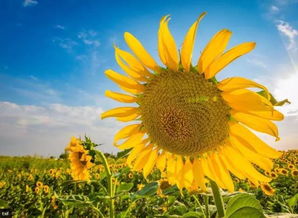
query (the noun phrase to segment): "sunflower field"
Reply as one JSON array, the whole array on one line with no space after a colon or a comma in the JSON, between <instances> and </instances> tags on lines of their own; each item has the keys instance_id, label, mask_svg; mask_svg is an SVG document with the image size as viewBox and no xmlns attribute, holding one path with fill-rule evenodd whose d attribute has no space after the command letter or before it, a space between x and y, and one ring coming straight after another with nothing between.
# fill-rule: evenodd
<instances>
[{"instance_id":1,"label":"sunflower field","mask_svg":"<svg viewBox=\"0 0 298 218\"><path fill-rule=\"evenodd\" d=\"M105 154L101 160L97 154L94 159L90 161L90 165L84 173L88 178L77 180L73 170L79 170L75 169L70 155L65 159L47 159L36 157L0 157L0 205L1 211L8 211L15 217L110 217L112 208L114 217L216 217L218 213L215 200L212 196L212 183L206 187L206 192L192 191L185 189L180 189L175 185L171 185L163 177L158 169L153 169L153 173L146 178L142 173L134 171L126 164L126 158L128 151L123 151L115 155ZM254 186L251 182L233 177L233 182L235 186L235 192L231 193L220 190L225 210L225 217L277 217L277 214L282 214L286 217L297 217L298 209L297 203L298 199L298 170L297 150L291 150L283 153L281 157L275 160L273 169L269 172L263 172L271 178L271 182L259 187ZM96 145L87 138L81 143L92 148L88 155L92 157L92 150ZM111 184L112 190L108 188Z\"/></svg>"}]
</instances>

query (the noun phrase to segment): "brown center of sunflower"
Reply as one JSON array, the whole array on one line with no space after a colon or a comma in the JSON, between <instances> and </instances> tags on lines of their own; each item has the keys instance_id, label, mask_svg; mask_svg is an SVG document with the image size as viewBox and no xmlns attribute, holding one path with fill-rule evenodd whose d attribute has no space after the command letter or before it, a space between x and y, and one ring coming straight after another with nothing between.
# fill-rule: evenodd
<instances>
[{"instance_id":1,"label":"brown center of sunflower","mask_svg":"<svg viewBox=\"0 0 298 218\"><path fill-rule=\"evenodd\" d=\"M214 83L207 80L202 75L192 72L164 72L157 75L147 84L143 95L139 97L139 101L143 124L152 142L157 144L160 147L175 154L186 155L190 156L200 154L213 149L220 145L224 142L228 135L229 108L222 98L219 91Z\"/></svg>"}]
</instances>

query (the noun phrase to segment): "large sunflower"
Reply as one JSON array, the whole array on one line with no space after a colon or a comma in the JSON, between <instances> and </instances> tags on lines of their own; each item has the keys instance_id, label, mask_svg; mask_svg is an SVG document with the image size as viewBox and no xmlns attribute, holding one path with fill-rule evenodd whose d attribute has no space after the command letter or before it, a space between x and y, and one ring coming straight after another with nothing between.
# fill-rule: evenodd
<instances>
[{"instance_id":1,"label":"large sunflower","mask_svg":"<svg viewBox=\"0 0 298 218\"><path fill-rule=\"evenodd\" d=\"M203 12L187 32L180 52L178 52L175 41L168 28L169 16L161 18L158 34L158 54L165 67L159 66L138 40L127 31L124 35L124 39L134 55L115 46L115 57L118 64L129 76L125 76L109 69L105 72L106 76L116 83L122 89L130 94L124 94L108 90L104 95L117 101L125 103L137 103L130 107L120 107L109 110L102 114L101 118L114 117L121 122L138 121L136 123L126 126L115 135L114 144L120 149L132 149L126 161L134 170L143 171L145 178L155 166L165 174L170 184L176 184L180 188L205 190L205 176L214 181L221 187L230 191L235 190L230 173L241 179L247 179L257 186L261 183L269 182L270 178L264 176L255 169L254 164L267 171L271 171L273 164L271 159L279 157L280 153L267 145L246 127L272 135L278 140L278 130L272 120L283 120L283 115L274 109L270 101L268 91L264 86L250 80L239 77L227 78L220 82L215 79L216 74L235 59L249 52L255 47L255 43L251 42L242 43L225 52L225 50L232 33L228 30L224 29L215 34L202 52L200 57L195 66L191 64L192 54L196 33L200 20L205 16ZM265 93L265 97L246 88L260 88Z\"/></svg>"}]
</instances>

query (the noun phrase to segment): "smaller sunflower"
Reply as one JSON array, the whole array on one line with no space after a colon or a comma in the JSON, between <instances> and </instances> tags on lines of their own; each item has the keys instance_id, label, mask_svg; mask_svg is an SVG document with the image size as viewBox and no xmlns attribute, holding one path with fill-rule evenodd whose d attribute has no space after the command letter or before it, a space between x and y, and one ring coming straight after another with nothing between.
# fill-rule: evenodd
<instances>
[{"instance_id":1,"label":"smaller sunflower","mask_svg":"<svg viewBox=\"0 0 298 218\"><path fill-rule=\"evenodd\" d=\"M163 191L168 188L171 187L171 186L168 181L167 179L160 179L158 182L158 186L157 193L160 197L164 197Z\"/></svg>"},{"instance_id":2,"label":"smaller sunflower","mask_svg":"<svg viewBox=\"0 0 298 218\"><path fill-rule=\"evenodd\" d=\"M269 183L261 183L260 188L261 186L262 191L267 195L270 196L274 195L275 191L270 185Z\"/></svg>"},{"instance_id":3,"label":"smaller sunflower","mask_svg":"<svg viewBox=\"0 0 298 218\"><path fill-rule=\"evenodd\" d=\"M297 177L298 175L298 170L292 170L291 173L293 177Z\"/></svg>"},{"instance_id":4,"label":"smaller sunflower","mask_svg":"<svg viewBox=\"0 0 298 218\"><path fill-rule=\"evenodd\" d=\"M287 170L283 168L279 168L279 173L283 175L288 175L288 171Z\"/></svg>"},{"instance_id":5,"label":"smaller sunflower","mask_svg":"<svg viewBox=\"0 0 298 218\"><path fill-rule=\"evenodd\" d=\"M271 178L277 178L277 174L275 172L271 172L270 175Z\"/></svg>"},{"instance_id":6,"label":"smaller sunflower","mask_svg":"<svg viewBox=\"0 0 298 218\"><path fill-rule=\"evenodd\" d=\"M25 189L26 191L26 193L31 192L31 189L27 184Z\"/></svg>"},{"instance_id":7,"label":"smaller sunflower","mask_svg":"<svg viewBox=\"0 0 298 218\"><path fill-rule=\"evenodd\" d=\"M140 189L144 188L144 184L138 184L137 187L138 190L142 190Z\"/></svg>"},{"instance_id":8,"label":"smaller sunflower","mask_svg":"<svg viewBox=\"0 0 298 218\"><path fill-rule=\"evenodd\" d=\"M50 193L49 192L50 189L48 185L44 185L43 187L43 191L46 193Z\"/></svg>"},{"instance_id":9,"label":"smaller sunflower","mask_svg":"<svg viewBox=\"0 0 298 218\"><path fill-rule=\"evenodd\" d=\"M294 169L296 167L294 165L290 163L289 165L288 163L288 168L290 169Z\"/></svg>"},{"instance_id":10,"label":"smaller sunflower","mask_svg":"<svg viewBox=\"0 0 298 218\"><path fill-rule=\"evenodd\" d=\"M41 188L42 186L43 188L43 183L39 181L36 183L36 186Z\"/></svg>"},{"instance_id":11,"label":"smaller sunflower","mask_svg":"<svg viewBox=\"0 0 298 218\"><path fill-rule=\"evenodd\" d=\"M91 161L92 157L88 155L88 151L83 147L81 140L74 137L72 137L70 142L68 146L66 149L69 153L69 159L71 162L71 174L74 180L79 180L86 181L90 179L89 170L93 165Z\"/></svg>"},{"instance_id":12,"label":"smaller sunflower","mask_svg":"<svg viewBox=\"0 0 298 218\"><path fill-rule=\"evenodd\" d=\"M39 194L41 190L39 187L35 187L35 189L34 190L36 194Z\"/></svg>"},{"instance_id":13,"label":"smaller sunflower","mask_svg":"<svg viewBox=\"0 0 298 218\"><path fill-rule=\"evenodd\" d=\"M128 175L128 178L131 179L133 178L133 173L130 172Z\"/></svg>"}]
</instances>

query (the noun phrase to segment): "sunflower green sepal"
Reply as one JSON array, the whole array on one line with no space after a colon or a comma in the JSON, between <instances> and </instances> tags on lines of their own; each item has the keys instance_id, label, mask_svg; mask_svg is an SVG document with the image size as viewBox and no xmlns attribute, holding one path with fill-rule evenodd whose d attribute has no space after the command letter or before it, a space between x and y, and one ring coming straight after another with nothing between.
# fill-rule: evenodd
<instances>
[{"instance_id":1,"label":"sunflower green sepal","mask_svg":"<svg viewBox=\"0 0 298 218\"><path fill-rule=\"evenodd\" d=\"M271 102L273 106L282 106L287 103L290 104L292 103L287 99L285 99L281 101L277 101L275 97L270 93L269 92L270 98L270 102ZM265 97L267 96L267 93L264 91L261 91L257 92L257 93Z\"/></svg>"}]
</instances>

